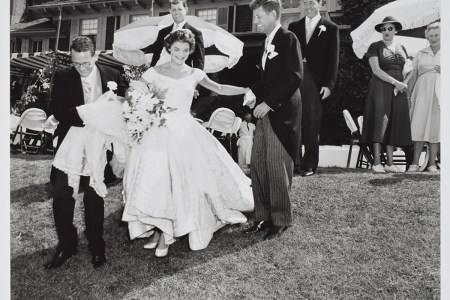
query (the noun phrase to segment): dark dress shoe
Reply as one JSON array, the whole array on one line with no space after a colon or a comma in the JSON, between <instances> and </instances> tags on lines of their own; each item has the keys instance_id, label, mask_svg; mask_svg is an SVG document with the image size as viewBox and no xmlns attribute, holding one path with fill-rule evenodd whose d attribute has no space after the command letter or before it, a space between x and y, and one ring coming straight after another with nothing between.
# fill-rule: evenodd
<instances>
[{"instance_id":1,"label":"dark dress shoe","mask_svg":"<svg viewBox=\"0 0 450 300\"><path fill-rule=\"evenodd\" d=\"M309 168L308 169L304 171L302 176L306 177L311 176L315 174L315 171L313 169Z\"/></svg>"},{"instance_id":2,"label":"dark dress shoe","mask_svg":"<svg viewBox=\"0 0 450 300\"><path fill-rule=\"evenodd\" d=\"M263 239L266 240L270 240L280 236L286 231L289 226L279 226L273 225L270 229L266 234Z\"/></svg>"},{"instance_id":3,"label":"dark dress shoe","mask_svg":"<svg viewBox=\"0 0 450 300\"><path fill-rule=\"evenodd\" d=\"M254 224L250 227L248 228L243 231L244 234L255 233L256 233L267 228L269 228L273 225L271 221L269 220L265 221L254 222Z\"/></svg>"},{"instance_id":4,"label":"dark dress shoe","mask_svg":"<svg viewBox=\"0 0 450 300\"><path fill-rule=\"evenodd\" d=\"M107 260L105 256L103 255L94 255L92 258L92 264L94 269L98 268L102 266L106 263Z\"/></svg>"},{"instance_id":5,"label":"dark dress shoe","mask_svg":"<svg viewBox=\"0 0 450 300\"><path fill-rule=\"evenodd\" d=\"M58 247L52 259L44 265L45 269L54 269L59 267L65 263L70 257L78 253L76 249L64 249L60 247Z\"/></svg>"}]
</instances>

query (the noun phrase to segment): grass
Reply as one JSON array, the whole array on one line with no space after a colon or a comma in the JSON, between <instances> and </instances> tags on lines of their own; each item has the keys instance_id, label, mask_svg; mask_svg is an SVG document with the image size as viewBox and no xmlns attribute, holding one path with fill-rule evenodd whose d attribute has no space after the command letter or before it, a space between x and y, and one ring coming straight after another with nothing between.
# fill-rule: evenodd
<instances>
[{"instance_id":1,"label":"grass","mask_svg":"<svg viewBox=\"0 0 450 300\"><path fill-rule=\"evenodd\" d=\"M227 226L217 232L208 248L197 252L189 251L187 238L182 238L170 248L168 257L161 259L154 258L153 252L142 248L146 240L129 241L126 227L119 227L122 206L119 186L111 187L105 201L105 235L108 263L98 271L92 268L85 238L82 233L84 225L82 201L78 194L74 221L78 229L80 238L79 253L59 269L48 271L41 266L51 257L57 242L52 216L51 201L43 199L51 165L49 157L13 155L11 159L11 298L17 299L359 299L440 299L440 262L439 195L440 175L374 174L365 170L330 168L320 169L320 175L306 178L295 177L292 190L294 224L281 238L265 242L260 234L249 236L240 234L245 225Z\"/></svg>"}]
</instances>

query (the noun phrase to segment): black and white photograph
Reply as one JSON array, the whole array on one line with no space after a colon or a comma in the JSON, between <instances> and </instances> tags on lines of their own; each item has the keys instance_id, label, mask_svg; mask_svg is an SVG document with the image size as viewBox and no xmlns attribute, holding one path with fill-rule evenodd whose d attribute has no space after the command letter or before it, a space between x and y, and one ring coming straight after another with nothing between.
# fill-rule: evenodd
<instances>
[{"instance_id":1,"label":"black and white photograph","mask_svg":"<svg viewBox=\"0 0 450 300\"><path fill-rule=\"evenodd\" d=\"M1 299L372 299L447 299L450 295L449 228L450 200L449 143L447 114L450 110L450 56L440 53L450 51L448 2L437 0L8 0L1 20L0 35L10 45L1 44L2 73L1 142L0 219ZM9 119L9 150L5 143Z\"/></svg>"}]
</instances>

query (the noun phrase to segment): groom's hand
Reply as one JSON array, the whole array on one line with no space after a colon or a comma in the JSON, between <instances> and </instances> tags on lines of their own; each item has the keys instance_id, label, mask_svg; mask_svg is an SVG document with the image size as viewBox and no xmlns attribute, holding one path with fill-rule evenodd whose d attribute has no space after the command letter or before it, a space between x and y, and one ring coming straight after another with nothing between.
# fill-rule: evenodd
<instances>
[{"instance_id":1,"label":"groom's hand","mask_svg":"<svg viewBox=\"0 0 450 300\"><path fill-rule=\"evenodd\" d=\"M327 87L322 87L320 93L320 94L324 94L323 95L321 99L323 100L327 98L331 93L331 90Z\"/></svg>"},{"instance_id":2,"label":"groom's hand","mask_svg":"<svg viewBox=\"0 0 450 300\"><path fill-rule=\"evenodd\" d=\"M272 109L264 102L263 102L256 106L253 113L256 118L261 119Z\"/></svg>"}]
</instances>

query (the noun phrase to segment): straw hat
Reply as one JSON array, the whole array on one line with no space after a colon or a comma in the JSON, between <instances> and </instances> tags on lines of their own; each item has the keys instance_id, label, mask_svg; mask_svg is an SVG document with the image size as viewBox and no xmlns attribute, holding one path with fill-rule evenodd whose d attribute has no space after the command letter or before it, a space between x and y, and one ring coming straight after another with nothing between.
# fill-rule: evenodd
<instances>
[{"instance_id":1,"label":"straw hat","mask_svg":"<svg viewBox=\"0 0 450 300\"><path fill-rule=\"evenodd\" d=\"M376 31L381 32L381 27L385 24L390 23L394 25L396 29L396 31L398 31L402 30L402 26L400 22L395 19L395 18L391 16L388 16L384 18L382 22L378 24L374 27Z\"/></svg>"}]
</instances>

